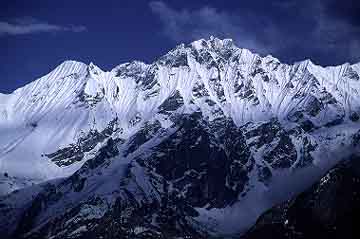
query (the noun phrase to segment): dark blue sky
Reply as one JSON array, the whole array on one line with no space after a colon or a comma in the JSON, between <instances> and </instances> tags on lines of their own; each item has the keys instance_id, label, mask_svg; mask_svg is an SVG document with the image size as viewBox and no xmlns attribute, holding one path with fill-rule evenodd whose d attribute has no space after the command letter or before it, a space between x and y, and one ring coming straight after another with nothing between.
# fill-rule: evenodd
<instances>
[{"instance_id":1,"label":"dark blue sky","mask_svg":"<svg viewBox=\"0 0 360 239\"><path fill-rule=\"evenodd\" d=\"M92 62L106 70L126 61L137 60L151 62L181 42L188 42L212 35L233 38L238 46L247 48L262 54L271 54L285 62L292 62L309 58L318 64L329 65L360 61L360 6L359 1L351 0L340 1L334 0L311 0L295 1L269 0L233 1L218 0L210 1L201 0L165 1L126 0L116 1L50 1L46 0L30 1L2 0L0 6L0 92L7 93L47 73L63 61L69 59L78 60L87 63Z\"/></svg>"}]
</instances>

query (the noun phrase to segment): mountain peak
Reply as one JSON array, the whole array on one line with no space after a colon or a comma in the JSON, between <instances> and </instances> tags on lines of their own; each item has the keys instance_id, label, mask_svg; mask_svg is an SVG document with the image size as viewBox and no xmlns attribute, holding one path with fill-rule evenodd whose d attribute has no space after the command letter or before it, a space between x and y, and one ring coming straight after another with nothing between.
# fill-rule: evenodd
<instances>
[{"instance_id":1,"label":"mountain peak","mask_svg":"<svg viewBox=\"0 0 360 239\"><path fill-rule=\"evenodd\" d=\"M73 71L79 70L87 66L85 63L79 61L73 60L66 60L64 61L53 70L60 69L70 69L68 70L75 72Z\"/></svg>"},{"instance_id":2,"label":"mountain peak","mask_svg":"<svg viewBox=\"0 0 360 239\"><path fill-rule=\"evenodd\" d=\"M77 61L71 60L66 60L59 65L53 70L50 73L43 77L41 78L47 78L47 80L57 79L60 78L65 77L72 74L77 73L82 73L85 71L86 71L87 66L85 63Z\"/></svg>"},{"instance_id":3,"label":"mountain peak","mask_svg":"<svg viewBox=\"0 0 360 239\"><path fill-rule=\"evenodd\" d=\"M206 39L202 39L195 41L190 44L191 45L197 50L204 49L216 49L227 48L229 49L235 47L235 45L232 39L224 39L222 40L213 36L209 36L211 37L207 40Z\"/></svg>"},{"instance_id":4,"label":"mountain peak","mask_svg":"<svg viewBox=\"0 0 360 239\"><path fill-rule=\"evenodd\" d=\"M104 72L97 66L92 62L90 62L89 66L88 64L88 69L90 73L97 75L101 74L102 73Z\"/></svg>"},{"instance_id":5,"label":"mountain peak","mask_svg":"<svg viewBox=\"0 0 360 239\"><path fill-rule=\"evenodd\" d=\"M134 61L123 63L116 66L110 71L115 73L123 71L142 70L148 67L149 65L141 61L135 60Z\"/></svg>"}]
</instances>

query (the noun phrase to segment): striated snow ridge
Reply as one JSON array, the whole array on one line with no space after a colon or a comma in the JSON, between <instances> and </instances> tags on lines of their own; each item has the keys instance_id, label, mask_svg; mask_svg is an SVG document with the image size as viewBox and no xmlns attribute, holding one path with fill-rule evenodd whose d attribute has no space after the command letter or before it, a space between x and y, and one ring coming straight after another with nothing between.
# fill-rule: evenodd
<instances>
[{"instance_id":1,"label":"striated snow ridge","mask_svg":"<svg viewBox=\"0 0 360 239\"><path fill-rule=\"evenodd\" d=\"M155 117L158 107L175 92L179 92L184 101L184 112L200 110L206 118L213 120L217 118L216 107L239 126L252 122L264 121L275 117L284 122L290 123L296 121L310 122L318 127L338 122L355 120L359 117L360 107L359 95L360 91L359 64L352 65L346 64L334 67L323 67L315 65L308 60L291 65L283 64L272 56L261 57L245 49L237 48L231 40L212 38L208 40L200 40L187 45L182 44L150 65L136 61L119 65L109 72L105 72L92 63L88 65L74 61L66 61L48 74L8 95L0 94L0 170L15 176L39 177L45 180L74 172L81 165L59 168L43 159L42 155L51 153L74 142L91 129L103 130L114 118L122 132L121 137L126 139L136 132L141 124ZM166 117L161 120L166 125Z\"/></svg>"}]
</instances>

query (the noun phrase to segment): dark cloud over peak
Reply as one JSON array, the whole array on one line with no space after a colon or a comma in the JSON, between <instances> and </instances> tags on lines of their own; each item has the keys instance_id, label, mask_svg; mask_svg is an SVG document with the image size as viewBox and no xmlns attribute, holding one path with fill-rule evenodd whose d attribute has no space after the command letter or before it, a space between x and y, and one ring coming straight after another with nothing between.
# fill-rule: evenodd
<instances>
[{"instance_id":1,"label":"dark cloud over peak","mask_svg":"<svg viewBox=\"0 0 360 239\"><path fill-rule=\"evenodd\" d=\"M330 0L279 1L253 1L253 5L246 4L242 7L234 9L227 8L223 9L218 6L204 5L198 8L174 7L161 1L150 2L150 7L153 13L162 21L164 34L176 42L191 41L211 35L233 38L239 46L250 49L262 54L272 54L284 61L291 62L310 58L319 64L328 65L338 64L349 61L356 62L360 60L360 26L353 10L358 8L359 4L355 5L349 0L342 3Z\"/></svg>"},{"instance_id":2,"label":"dark cloud over peak","mask_svg":"<svg viewBox=\"0 0 360 239\"><path fill-rule=\"evenodd\" d=\"M329 17L332 17L341 19L351 25L359 27L360 23L360 1L356 0L325 0L327 1L322 1L323 6L326 13Z\"/></svg>"}]
</instances>

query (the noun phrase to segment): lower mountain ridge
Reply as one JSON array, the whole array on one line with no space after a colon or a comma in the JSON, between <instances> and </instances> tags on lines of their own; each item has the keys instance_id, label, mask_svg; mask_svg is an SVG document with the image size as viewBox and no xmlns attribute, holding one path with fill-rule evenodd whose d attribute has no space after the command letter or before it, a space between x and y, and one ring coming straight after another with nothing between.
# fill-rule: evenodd
<instances>
[{"instance_id":1,"label":"lower mountain ridge","mask_svg":"<svg viewBox=\"0 0 360 239\"><path fill-rule=\"evenodd\" d=\"M349 238L359 238L360 234L360 174L358 158L353 161L342 163L332 169L317 182L304 192L292 199L270 209L259 218L256 224L246 234L241 237L242 239L263 238L285 239L316 238L328 238L332 239Z\"/></svg>"}]
</instances>

